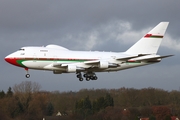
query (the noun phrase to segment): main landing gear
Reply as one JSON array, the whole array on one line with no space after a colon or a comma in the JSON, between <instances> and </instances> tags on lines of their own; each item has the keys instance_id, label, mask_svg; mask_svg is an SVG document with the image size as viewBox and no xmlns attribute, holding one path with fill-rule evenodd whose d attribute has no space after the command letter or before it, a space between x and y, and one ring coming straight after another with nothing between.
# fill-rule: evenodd
<instances>
[{"instance_id":1,"label":"main landing gear","mask_svg":"<svg viewBox=\"0 0 180 120\"><path fill-rule=\"evenodd\" d=\"M28 68L25 68L25 69L27 73L25 76L27 78L31 77L30 76L30 74L28 72Z\"/></svg>"},{"instance_id":2,"label":"main landing gear","mask_svg":"<svg viewBox=\"0 0 180 120\"><path fill-rule=\"evenodd\" d=\"M99 79L98 78L95 73L91 72L88 72L86 73L82 76L81 72L77 72L79 73L75 73L77 74L77 78L79 78L79 81L83 81L83 77L87 80L85 81L95 80Z\"/></svg>"}]
</instances>

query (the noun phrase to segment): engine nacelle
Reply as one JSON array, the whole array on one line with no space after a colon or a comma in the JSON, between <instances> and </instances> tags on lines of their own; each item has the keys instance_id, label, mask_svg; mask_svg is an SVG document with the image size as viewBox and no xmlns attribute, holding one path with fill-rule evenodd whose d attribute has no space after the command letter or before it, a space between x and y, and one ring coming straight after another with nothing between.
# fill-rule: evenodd
<instances>
[{"instance_id":1,"label":"engine nacelle","mask_svg":"<svg viewBox=\"0 0 180 120\"><path fill-rule=\"evenodd\" d=\"M99 66L99 68L104 69L109 68L109 63L105 61L100 61Z\"/></svg>"},{"instance_id":2,"label":"engine nacelle","mask_svg":"<svg viewBox=\"0 0 180 120\"><path fill-rule=\"evenodd\" d=\"M68 65L66 71L67 72L76 72L76 68L77 69L75 65Z\"/></svg>"},{"instance_id":3,"label":"engine nacelle","mask_svg":"<svg viewBox=\"0 0 180 120\"><path fill-rule=\"evenodd\" d=\"M56 70L54 70L53 73L56 74L62 74L62 71Z\"/></svg>"}]
</instances>

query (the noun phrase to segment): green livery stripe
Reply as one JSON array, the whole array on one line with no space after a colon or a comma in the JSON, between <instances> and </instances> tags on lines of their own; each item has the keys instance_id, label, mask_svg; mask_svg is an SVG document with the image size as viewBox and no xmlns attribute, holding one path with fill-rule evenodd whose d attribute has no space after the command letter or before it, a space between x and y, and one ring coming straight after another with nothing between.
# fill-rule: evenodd
<instances>
[{"instance_id":1,"label":"green livery stripe","mask_svg":"<svg viewBox=\"0 0 180 120\"><path fill-rule=\"evenodd\" d=\"M25 67L22 63L23 61L27 61L25 60L16 60L16 61L20 66Z\"/></svg>"},{"instance_id":2,"label":"green livery stripe","mask_svg":"<svg viewBox=\"0 0 180 120\"><path fill-rule=\"evenodd\" d=\"M38 61L45 62L49 61L54 62L66 62L64 63L68 62L66 63L80 62L91 61L95 59L64 59L54 58L56 59L52 58L22 58L24 59L20 58L16 60L17 64L18 64L23 67L27 67L25 66L24 66L22 62L29 61Z\"/></svg>"},{"instance_id":3,"label":"green livery stripe","mask_svg":"<svg viewBox=\"0 0 180 120\"><path fill-rule=\"evenodd\" d=\"M150 36L150 38L163 38L163 36Z\"/></svg>"}]
</instances>

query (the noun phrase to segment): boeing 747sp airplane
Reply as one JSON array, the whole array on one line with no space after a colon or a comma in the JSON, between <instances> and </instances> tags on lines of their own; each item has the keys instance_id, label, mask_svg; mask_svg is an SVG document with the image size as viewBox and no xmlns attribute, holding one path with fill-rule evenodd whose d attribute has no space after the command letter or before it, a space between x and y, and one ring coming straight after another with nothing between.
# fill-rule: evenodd
<instances>
[{"instance_id":1,"label":"boeing 747sp airplane","mask_svg":"<svg viewBox=\"0 0 180 120\"><path fill-rule=\"evenodd\" d=\"M96 80L98 79L95 72L107 72L116 71L147 65L159 62L164 58L172 56L173 55L164 55L166 56L157 55L157 52L163 38L169 22L161 22L131 47L127 51L123 52L114 52L80 51L73 51L58 45L48 45L45 47L40 47L30 46L21 48L17 51L5 57L5 61L13 65L24 68L27 71L26 78L30 78L30 74L28 73L28 69L45 70L53 71L54 74L71 73L76 73L79 80L83 82L83 76L87 81L92 80Z\"/></svg>"}]
</instances>

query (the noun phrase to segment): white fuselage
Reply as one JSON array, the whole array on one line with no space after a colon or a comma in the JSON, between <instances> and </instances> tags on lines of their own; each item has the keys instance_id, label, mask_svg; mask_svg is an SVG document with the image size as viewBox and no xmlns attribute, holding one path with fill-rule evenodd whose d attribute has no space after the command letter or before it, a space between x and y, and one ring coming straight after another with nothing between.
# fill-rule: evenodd
<instances>
[{"instance_id":1,"label":"white fuselage","mask_svg":"<svg viewBox=\"0 0 180 120\"><path fill-rule=\"evenodd\" d=\"M75 66L79 68L88 68L84 71L104 72L102 71L116 71L144 65L150 64L153 62L143 62L145 61L137 62L131 62L118 60L115 58L123 58L131 55L129 55L123 52L112 52L84 51L72 51L59 46L59 48L43 47L24 47L6 57L10 58L15 59L18 64L17 66L18 66L31 69L46 70L59 71L59 73L66 73L68 72L66 67L59 67L55 66L56 64L63 65L71 65ZM86 64L83 62L90 61L96 61L94 60L104 61L110 63L115 63L119 65L120 66L114 67L102 68L102 69L97 66L97 67L92 64Z\"/></svg>"}]
</instances>

